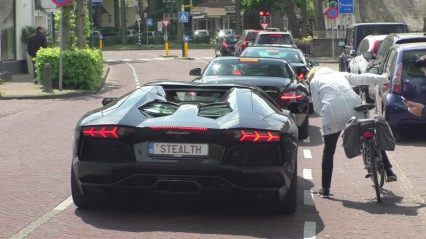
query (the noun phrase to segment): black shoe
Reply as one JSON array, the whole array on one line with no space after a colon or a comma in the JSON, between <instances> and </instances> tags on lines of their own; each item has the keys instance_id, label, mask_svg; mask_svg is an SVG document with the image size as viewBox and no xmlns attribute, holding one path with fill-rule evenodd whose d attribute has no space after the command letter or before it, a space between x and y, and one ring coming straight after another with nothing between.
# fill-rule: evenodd
<instances>
[{"instance_id":1,"label":"black shoe","mask_svg":"<svg viewBox=\"0 0 426 239\"><path fill-rule=\"evenodd\" d=\"M392 182L397 181L397 177L390 168L388 169L386 169L386 182Z\"/></svg>"},{"instance_id":2,"label":"black shoe","mask_svg":"<svg viewBox=\"0 0 426 239\"><path fill-rule=\"evenodd\" d=\"M318 193L318 195L324 198L325 197L329 197L330 193L330 192L329 188L321 188Z\"/></svg>"}]
</instances>

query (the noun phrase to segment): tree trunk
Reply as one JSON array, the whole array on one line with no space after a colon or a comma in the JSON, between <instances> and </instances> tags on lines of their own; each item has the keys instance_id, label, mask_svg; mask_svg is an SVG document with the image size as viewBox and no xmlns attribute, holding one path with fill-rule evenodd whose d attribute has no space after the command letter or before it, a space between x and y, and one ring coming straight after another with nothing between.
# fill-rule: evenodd
<instances>
[{"instance_id":1,"label":"tree trunk","mask_svg":"<svg viewBox=\"0 0 426 239\"><path fill-rule=\"evenodd\" d=\"M76 4L76 23L77 43L77 47L81 49L84 48L85 44L84 25L84 19L85 15L84 10L85 4L85 0L77 0Z\"/></svg>"},{"instance_id":2,"label":"tree trunk","mask_svg":"<svg viewBox=\"0 0 426 239\"><path fill-rule=\"evenodd\" d=\"M73 6L71 3L70 5L64 6L62 12L62 24L63 22L62 29L62 38L63 50L67 50L71 48L72 44L71 39L71 28L69 23L70 21L70 17L72 10Z\"/></svg>"},{"instance_id":3,"label":"tree trunk","mask_svg":"<svg viewBox=\"0 0 426 239\"><path fill-rule=\"evenodd\" d=\"M138 0L138 9L139 9L138 13L141 20L144 19L144 8L143 10L144 5L144 1L142 0Z\"/></svg>"},{"instance_id":4,"label":"tree trunk","mask_svg":"<svg viewBox=\"0 0 426 239\"><path fill-rule=\"evenodd\" d=\"M126 22L126 7L125 0L120 0L120 12L121 12L120 16L121 30L120 28L121 36L121 42L122 44L126 44L127 43L127 39L126 30L127 29Z\"/></svg>"},{"instance_id":5,"label":"tree trunk","mask_svg":"<svg viewBox=\"0 0 426 239\"><path fill-rule=\"evenodd\" d=\"M315 29L313 30L324 30L325 28L324 13L323 15L322 2L324 0L314 0L314 11L315 25Z\"/></svg>"},{"instance_id":6,"label":"tree trunk","mask_svg":"<svg viewBox=\"0 0 426 239\"><path fill-rule=\"evenodd\" d=\"M301 11L301 20L302 37L307 36L307 4L307 0L302 0Z\"/></svg>"},{"instance_id":7,"label":"tree trunk","mask_svg":"<svg viewBox=\"0 0 426 239\"><path fill-rule=\"evenodd\" d=\"M242 31L241 26L241 0L236 0L236 4L235 8L236 12L236 32L237 34L241 34Z\"/></svg>"},{"instance_id":8,"label":"tree trunk","mask_svg":"<svg viewBox=\"0 0 426 239\"><path fill-rule=\"evenodd\" d=\"M114 26L116 30L120 29L120 13L119 0L114 0Z\"/></svg>"},{"instance_id":9,"label":"tree trunk","mask_svg":"<svg viewBox=\"0 0 426 239\"><path fill-rule=\"evenodd\" d=\"M299 29L299 25L297 21L295 9L295 5L293 0L283 0L283 3L285 7L288 19L289 27L294 38L300 38L301 36Z\"/></svg>"}]
</instances>

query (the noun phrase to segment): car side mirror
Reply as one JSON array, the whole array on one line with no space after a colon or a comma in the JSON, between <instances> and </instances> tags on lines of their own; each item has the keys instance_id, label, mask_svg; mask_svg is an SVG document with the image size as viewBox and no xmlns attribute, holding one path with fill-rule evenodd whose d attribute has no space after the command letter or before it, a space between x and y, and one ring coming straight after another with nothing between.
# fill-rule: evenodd
<instances>
[{"instance_id":1,"label":"car side mirror","mask_svg":"<svg viewBox=\"0 0 426 239\"><path fill-rule=\"evenodd\" d=\"M195 69L191 69L189 73L189 75L196 76L200 76L201 74L201 68L193 68Z\"/></svg>"},{"instance_id":2,"label":"car side mirror","mask_svg":"<svg viewBox=\"0 0 426 239\"><path fill-rule=\"evenodd\" d=\"M355 50L350 50L350 56L356 56L356 54Z\"/></svg>"},{"instance_id":3,"label":"car side mirror","mask_svg":"<svg viewBox=\"0 0 426 239\"><path fill-rule=\"evenodd\" d=\"M368 73L377 74L381 74L381 73L378 67L371 67L368 71Z\"/></svg>"},{"instance_id":4,"label":"car side mirror","mask_svg":"<svg viewBox=\"0 0 426 239\"><path fill-rule=\"evenodd\" d=\"M318 61L310 60L309 59L308 63L310 67L317 66L319 66L319 62Z\"/></svg>"},{"instance_id":5,"label":"car side mirror","mask_svg":"<svg viewBox=\"0 0 426 239\"><path fill-rule=\"evenodd\" d=\"M371 60L374 59L374 56L372 52L367 52L369 51L363 53L363 57L367 60Z\"/></svg>"},{"instance_id":6,"label":"car side mirror","mask_svg":"<svg viewBox=\"0 0 426 239\"><path fill-rule=\"evenodd\" d=\"M344 49L345 45L345 42L343 41L339 41L338 44L339 47L343 47Z\"/></svg>"},{"instance_id":7,"label":"car side mirror","mask_svg":"<svg viewBox=\"0 0 426 239\"><path fill-rule=\"evenodd\" d=\"M253 42L248 42L247 46L249 47L253 46Z\"/></svg>"},{"instance_id":8,"label":"car side mirror","mask_svg":"<svg viewBox=\"0 0 426 239\"><path fill-rule=\"evenodd\" d=\"M112 102L113 101L117 100L119 98L115 97L111 97L107 98L104 98L102 101L102 105L104 106Z\"/></svg>"}]
</instances>

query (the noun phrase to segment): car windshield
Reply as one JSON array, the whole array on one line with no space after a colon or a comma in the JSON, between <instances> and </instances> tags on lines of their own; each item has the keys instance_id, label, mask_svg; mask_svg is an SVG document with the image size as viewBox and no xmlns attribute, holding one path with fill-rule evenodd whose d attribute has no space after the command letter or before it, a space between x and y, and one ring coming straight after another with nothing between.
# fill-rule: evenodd
<instances>
[{"instance_id":1,"label":"car windshield","mask_svg":"<svg viewBox=\"0 0 426 239\"><path fill-rule=\"evenodd\" d=\"M291 49L258 49L254 47L250 48L247 48L242 54L242 56L249 57L266 57L277 58L286 60L290 63L304 63L303 58L303 57L299 51Z\"/></svg>"},{"instance_id":2,"label":"car windshield","mask_svg":"<svg viewBox=\"0 0 426 239\"><path fill-rule=\"evenodd\" d=\"M239 36L237 35L233 35L225 37L225 42L232 44L234 44L239 40Z\"/></svg>"},{"instance_id":3,"label":"car windshield","mask_svg":"<svg viewBox=\"0 0 426 239\"><path fill-rule=\"evenodd\" d=\"M290 35L286 34L260 34L259 36L258 34L257 44L282 44L289 45L293 44L291 40L291 39Z\"/></svg>"},{"instance_id":4,"label":"car windshield","mask_svg":"<svg viewBox=\"0 0 426 239\"><path fill-rule=\"evenodd\" d=\"M286 70L283 63L278 61L268 61L248 58L246 59L227 59L217 60L211 63L206 70L205 76L257 76L276 77L289 78L289 74Z\"/></svg>"},{"instance_id":5,"label":"car windshield","mask_svg":"<svg viewBox=\"0 0 426 239\"><path fill-rule=\"evenodd\" d=\"M426 78L425 73L416 65L416 61L422 56L426 55L426 49L422 50L420 50L408 51L404 52L403 56L402 69L402 77L411 78L415 77L422 78Z\"/></svg>"}]
</instances>

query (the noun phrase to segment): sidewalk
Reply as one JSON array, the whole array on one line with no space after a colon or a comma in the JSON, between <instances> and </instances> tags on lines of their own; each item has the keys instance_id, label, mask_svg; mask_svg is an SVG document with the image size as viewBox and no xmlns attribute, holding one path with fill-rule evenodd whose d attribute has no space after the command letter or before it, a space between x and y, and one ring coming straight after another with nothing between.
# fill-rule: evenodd
<instances>
[{"instance_id":1,"label":"sidewalk","mask_svg":"<svg viewBox=\"0 0 426 239\"><path fill-rule=\"evenodd\" d=\"M64 89L60 91L54 88L53 93L49 93L43 92L43 88L42 85L33 83L33 79L32 75L28 74L15 74L10 81L7 81L0 83L0 100L15 99L41 99L64 98L73 97L78 96L92 94L92 91L82 90L74 90ZM104 73L102 77L102 85L96 91L102 87L105 80L109 71L109 65L105 65L104 69Z\"/></svg>"}]
</instances>

